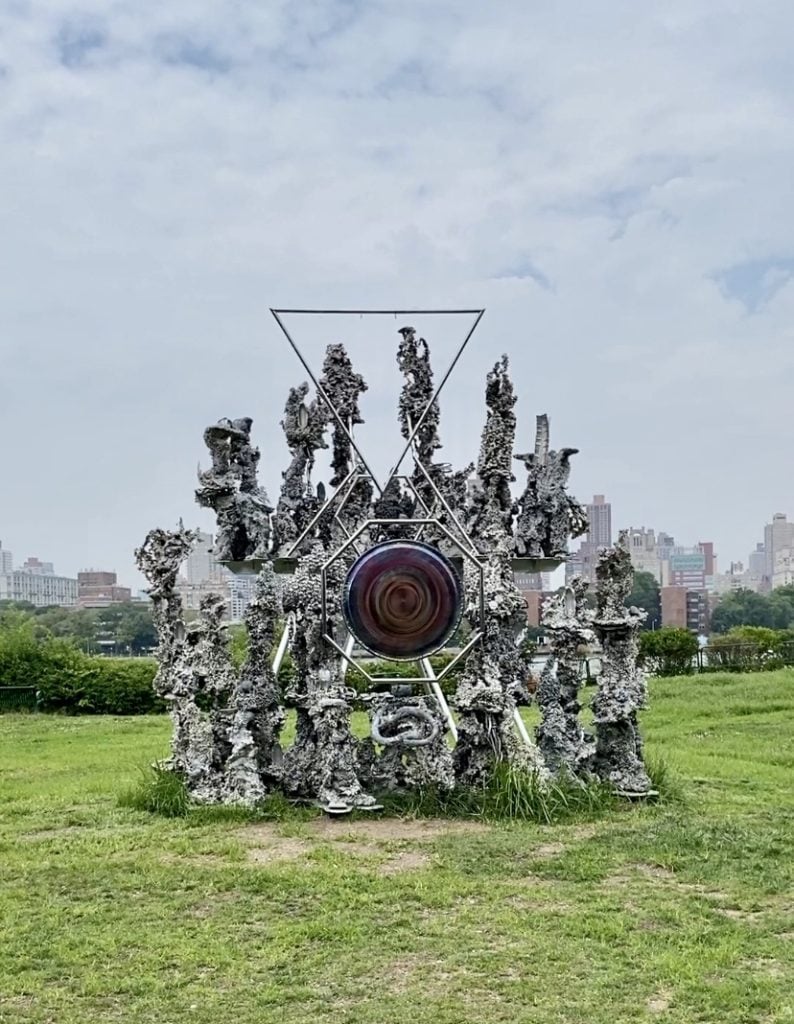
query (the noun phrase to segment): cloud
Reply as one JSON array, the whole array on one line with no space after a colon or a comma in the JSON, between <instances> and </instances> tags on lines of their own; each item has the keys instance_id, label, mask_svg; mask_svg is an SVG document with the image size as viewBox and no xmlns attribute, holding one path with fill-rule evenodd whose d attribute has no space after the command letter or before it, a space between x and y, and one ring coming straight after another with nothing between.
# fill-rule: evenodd
<instances>
[{"instance_id":1,"label":"cloud","mask_svg":"<svg viewBox=\"0 0 794 1024\"><path fill-rule=\"evenodd\" d=\"M277 490L286 453L278 428L286 390L304 376L268 320L268 305L488 306L477 340L446 391L443 429L449 461L468 462L478 441L484 373L503 350L511 353L524 440L538 411L549 411L555 440L582 448L572 475L576 491L608 493L618 522L646 522L686 542L713 536L727 561L749 551L771 510L794 507L793 484L780 470L792 382L791 166L794 156L789 41L794 18L789 4L765 0L754 6L676 0L658 9L621 0L605 5L425 0L251 4L139 0L34 0L6 7L0 101L0 221L5 259L0 283L3 455L0 537L20 558L37 553L70 573L90 563L132 576L131 550L151 525L207 519L191 503L203 425L221 415L253 415L269 489ZM367 372L393 386L391 360L380 358ZM371 405L369 429L377 439L389 409ZM388 352L394 331L377 338Z\"/></svg>"}]
</instances>

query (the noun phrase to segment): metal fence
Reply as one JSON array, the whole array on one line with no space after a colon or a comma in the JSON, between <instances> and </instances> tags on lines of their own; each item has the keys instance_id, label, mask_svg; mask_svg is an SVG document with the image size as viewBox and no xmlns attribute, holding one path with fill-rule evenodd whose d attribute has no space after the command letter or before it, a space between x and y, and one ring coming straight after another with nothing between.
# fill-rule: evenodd
<instances>
[{"instance_id":1,"label":"metal fence","mask_svg":"<svg viewBox=\"0 0 794 1024\"><path fill-rule=\"evenodd\" d=\"M38 698L36 686L0 686L0 713L6 711L36 710L38 706Z\"/></svg>"},{"instance_id":2,"label":"metal fence","mask_svg":"<svg viewBox=\"0 0 794 1024\"><path fill-rule=\"evenodd\" d=\"M701 647L696 657L696 671L701 672L728 671L743 672L770 670L794 665L794 642L786 642L771 648L760 644L743 642L729 643L718 642Z\"/></svg>"}]
</instances>

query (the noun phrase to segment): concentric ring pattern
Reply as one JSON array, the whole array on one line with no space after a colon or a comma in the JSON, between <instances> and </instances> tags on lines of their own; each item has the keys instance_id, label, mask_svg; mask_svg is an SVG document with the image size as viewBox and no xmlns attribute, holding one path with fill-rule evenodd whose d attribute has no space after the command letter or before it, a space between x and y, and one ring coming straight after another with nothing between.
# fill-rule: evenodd
<instances>
[{"instance_id":1,"label":"concentric ring pattern","mask_svg":"<svg viewBox=\"0 0 794 1024\"><path fill-rule=\"evenodd\" d=\"M373 654L395 660L413 660L428 656L443 647L457 627L463 609L463 594L461 582L452 564L437 549L421 542L396 540L376 545L358 558L349 571L345 585L343 607L348 626L356 639Z\"/></svg>"}]
</instances>

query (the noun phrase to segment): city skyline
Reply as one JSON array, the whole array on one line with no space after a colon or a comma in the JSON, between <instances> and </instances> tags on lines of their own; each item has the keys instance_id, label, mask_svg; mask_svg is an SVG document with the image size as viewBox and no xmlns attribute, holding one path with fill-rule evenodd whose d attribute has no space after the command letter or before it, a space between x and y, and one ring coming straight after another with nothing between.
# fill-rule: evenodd
<instances>
[{"instance_id":1,"label":"city skyline","mask_svg":"<svg viewBox=\"0 0 794 1024\"><path fill-rule=\"evenodd\" d=\"M592 545L591 560L607 534L616 543L620 531L627 530L631 547L632 533L648 533L655 536L654 549L650 557L658 562L660 545L665 549L661 559L672 559L672 575L668 578L656 573L660 585L694 585L686 572L698 568L682 564L676 568L675 559L700 548L707 548L699 575L709 578L715 571L721 575L731 574L738 568L749 573L751 577L771 573L770 580L774 575L774 550L769 547L775 537L779 549L790 550L791 567L785 566L793 578L780 578L775 585L794 582L794 523L785 512L773 512L758 530L763 540L755 542L741 559L723 558L716 542L700 540L689 543L678 543L674 536L653 528L620 526L612 529L612 502L607 500L604 493L596 493L586 507L592 524L595 509L602 525L596 531L596 539L589 545L589 534L569 543L569 561L550 574L543 573L544 591L550 577L554 587L562 583L562 573L569 576L581 571L578 555ZM214 526L208 530L194 526L199 535L193 554L184 563L180 575L185 583L199 583L218 578L226 584L228 572L215 563L208 545L214 534ZM54 564L60 566L55 575L76 580L80 575L110 573L117 574L117 570L98 570L86 567L84 561L74 574L60 570L61 559L57 555L52 561L42 562L39 555L28 554L22 564L0 534L0 575L30 567L32 572L44 571L52 573ZM132 580L131 591L140 591L138 572L130 570L126 576L118 574L123 587ZM648 571L640 556L633 559L636 571Z\"/></svg>"}]
</instances>

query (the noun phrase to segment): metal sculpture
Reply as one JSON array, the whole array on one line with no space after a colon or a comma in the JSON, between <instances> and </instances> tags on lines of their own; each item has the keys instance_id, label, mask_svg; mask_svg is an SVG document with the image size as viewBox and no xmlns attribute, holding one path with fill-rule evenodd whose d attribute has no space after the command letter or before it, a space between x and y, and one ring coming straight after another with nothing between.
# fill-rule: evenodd
<instances>
[{"instance_id":1,"label":"metal sculpture","mask_svg":"<svg viewBox=\"0 0 794 1024\"><path fill-rule=\"evenodd\" d=\"M639 613L616 611L627 577L621 555L603 556L598 612L592 624L605 646L606 674L595 703L597 742L594 750L579 725L574 647L591 633L578 588L568 592L545 615L555 654L541 681L538 699L543 718L534 744L516 707L530 668L522 644L526 607L512 575L516 567L548 568L565 560L568 537L583 530L583 508L566 492L572 448L550 451L548 417L538 417L535 452L514 457L516 399L506 356L488 374L485 390L486 417L477 464L456 469L434 459L440 449L441 393L484 312L471 309L472 325L436 386L427 342L409 325L398 330L397 364L405 379L397 412L404 445L386 481L376 480L352 430L364 424L360 402L368 387L340 343L329 344L320 374L315 374L282 321L288 311L271 311L311 381L289 390L282 426L291 457L274 511L257 481L258 450L251 446L251 419L222 420L204 432L213 466L199 475L198 502L216 511L216 556L234 571L259 572L255 597L246 616L248 655L239 671L230 662L220 597L204 600L198 622L185 625L175 586L177 569L194 542L190 531L152 531L136 556L151 585L160 642L157 688L171 703L175 734L169 767L181 774L196 801L256 805L275 789L335 813L378 808L377 793L409 787L484 785L498 763L507 761L544 777L564 767L574 773L597 772L625 791L640 792L645 785L635 716L645 694L635 665L634 631ZM417 676L372 674L371 656L415 663ZM330 446L332 471L329 491L311 479L317 452ZM513 459L523 460L529 478L518 502L511 493ZM295 740L282 750L281 729L289 707L296 717ZM356 708L368 713L369 736L356 737L350 719ZM288 650L294 671L282 686L277 677ZM451 712L443 688L456 672L457 682ZM448 653L442 667L429 659L438 652ZM275 572L288 574L279 588ZM631 698L620 698L627 680ZM353 670L360 683L348 685Z\"/></svg>"}]
</instances>

